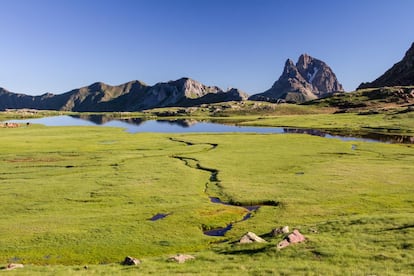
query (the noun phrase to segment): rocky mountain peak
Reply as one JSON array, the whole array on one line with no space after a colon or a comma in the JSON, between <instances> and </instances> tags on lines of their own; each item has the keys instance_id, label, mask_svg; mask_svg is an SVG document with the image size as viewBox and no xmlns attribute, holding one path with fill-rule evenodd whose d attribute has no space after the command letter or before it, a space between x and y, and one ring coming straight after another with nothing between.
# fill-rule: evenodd
<instances>
[{"instance_id":1,"label":"rocky mountain peak","mask_svg":"<svg viewBox=\"0 0 414 276\"><path fill-rule=\"evenodd\" d=\"M313 62L314 58L305 53L301 55L300 56L296 65L298 68L302 68L307 69L308 66Z\"/></svg>"},{"instance_id":2,"label":"rocky mountain peak","mask_svg":"<svg viewBox=\"0 0 414 276\"><path fill-rule=\"evenodd\" d=\"M302 54L299 58L296 64L290 59L287 60L282 74L269 90L259 94L254 95L249 98L252 100L277 101L283 100L300 103L306 101L322 97L328 94L339 91L343 91L342 85L338 81L332 70L327 64L322 61L312 57L307 54Z\"/></svg>"},{"instance_id":3,"label":"rocky mountain peak","mask_svg":"<svg viewBox=\"0 0 414 276\"><path fill-rule=\"evenodd\" d=\"M372 82L363 83L356 89L371 88L376 88L388 86L409 86L414 85L414 42L406 53L401 61L395 64L381 76Z\"/></svg>"},{"instance_id":4,"label":"rocky mountain peak","mask_svg":"<svg viewBox=\"0 0 414 276\"><path fill-rule=\"evenodd\" d=\"M297 73L297 69L292 59L287 59L285 63L284 69L282 75L283 76L290 77L294 77Z\"/></svg>"}]
</instances>

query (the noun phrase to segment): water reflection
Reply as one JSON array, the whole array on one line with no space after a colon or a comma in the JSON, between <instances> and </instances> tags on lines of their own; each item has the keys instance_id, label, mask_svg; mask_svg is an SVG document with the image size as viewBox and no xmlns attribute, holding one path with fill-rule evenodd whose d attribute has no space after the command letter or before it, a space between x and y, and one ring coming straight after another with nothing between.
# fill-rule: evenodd
<instances>
[{"instance_id":1,"label":"water reflection","mask_svg":"<svg viewBox=\"0 0 414 276\"><path fill-rule=\"evenodd\" d=\"M119 121L124 122L135 125L139 125L143 123L145 119L139 118L138 118L119 119L115 117L106 115L98 115L94 114L90 115L86 115L80 114L82 115L70 115L71 118L78 119L93 123L93 124L98 125L105 125L113 121ZM62 116L56 116L59 117L64 117Z\"/></svg>"},{"instance_id":2,"label":"water reflection","mask_svg":"<svg viewBox=\"0 0 414 276\"><path fill-rule=\"evenodd\" d=\"M36 124L42 124L48 126L93 126L120 127L131 133L146 132L169 133L189 133L193 132L202 133L259 133L263 134L282 133L297 133L323 137L340 139L346 141L361 141L374 142L414 144L414 136L387 134L366 131L352 132L347 132L340 130L325 131L314 129L291 128L269 127L255 127L232 125L209 122L202 122L191 119L159 120L146 120L142 118L134 118L122 119L111 116L95 115L74 115L70 116L57 116L34 119L22 120L13 120L9 122L18 122L23 125L27 123Z\"/></svg>"},{"instance_id":3,"label":"water reflection","mask_svg":"<svg viewBox=\"0 0 414 276\"><path fill-rule=\"evenodd\" d=\"M363 132L350 132L348 133L337 131L338 133L324 131L313 129L284 128L284 133L293 133L306 134L310 135L323 137L328 138L338 138L344 140L357 140L362 139L365 141L373 142L394 143L410 144L414 144L414 136L399 135L378 133L365 131Z\"/></svg>"},{"instance_id":4,"label":"water reflection","mask_svg":"<svg viewBox=\"0 0 414 276\"><path fill-rule=\"evenodd\" d=\"M177 125L181 127L186 128L190 127L198 123L199 123L199 121L191 119L176 119L174 120L155 120L159 123L167 123L171 125Z\"/></svg>"}]
</instances>

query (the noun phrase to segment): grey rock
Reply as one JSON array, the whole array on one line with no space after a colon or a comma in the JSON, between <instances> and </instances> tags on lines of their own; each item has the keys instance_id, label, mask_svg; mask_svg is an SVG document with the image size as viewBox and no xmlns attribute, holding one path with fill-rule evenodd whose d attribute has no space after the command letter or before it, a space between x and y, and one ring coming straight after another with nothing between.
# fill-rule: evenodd
<instances>
[{"instance_id":1,"label":"grey rock","mask_svg":"<svg viewBox=\"0 0 414 276\"><path fill-rule=\"evenodd\" d=\"M289 233L289 226L285 226L277 228L276 228L271 231L271 235L275 237L276 236L283 234L285 234Z\"/></svg>"},{"instance_id":2,"label":"grey rock","mask_svg":"<svg viewBox=\"0 0 414 276\"><path fill-rule=\"evenodd\" d=\"M244 235L243 235L239 241L239 243L243 244L248 243L258 242L259 243L265 243L266 241L252 232L248 232Z\"/></svg>"},{"instance_id":3,"label":"grey rock","mask_svg":"<svg viewBox=\"0 0 414 276\"><path fill-rule=\"evenodd\" d=\"M136 266L142 263L141 262L140 260L133 257L127 256L122 263L122 265Z\"/></svg>"},{"instance_id":4,"label":"grey rock","mask_svg":"<svg viewBox=\"0 0 414 276\"><path fill-rule=\"evenodd\" d=\"M181 254L177 254L177 255L169 257L168 260L169 261L171 261L179 263L184 263L189 260L194 260L195 258L195 257L191 255Z\"/></svg>"}]
</instances>

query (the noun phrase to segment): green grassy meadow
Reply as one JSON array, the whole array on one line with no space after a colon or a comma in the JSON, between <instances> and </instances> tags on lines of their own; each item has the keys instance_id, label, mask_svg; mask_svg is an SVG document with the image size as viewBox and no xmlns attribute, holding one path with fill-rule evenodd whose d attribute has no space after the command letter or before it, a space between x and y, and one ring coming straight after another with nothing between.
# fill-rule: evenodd
<instances>
[{"instance_id":1,"label":"green grassy meadow","mask_svg":"<svg viewBox=\"0 0 414 276\"><path fill-rule=\"evenodd\" d=\"M85 127L47 127L34 125L12 129L0 128L0 145L0 264L23 263L25 268L7 273L23 275L136 274L275 275L414 275L414 145L345 141L298 134L131 134L117 128ZM401 133L413 133L412 113L402 114L361 116L350 114L294 116L260 118L245 124L283 125L328 128L330 124L346 129L359 129L365 126L374 127L399 128ZM248 220L238 223L223 237L205 236L201 230L225 226L242 218L248 212L241 207L210 203L208 196L217 196L224 200L247 205L270 201L278 202L278 206L263 206ZM274 228L286 225L306 235L307 241L281 250L275 248L282 237L271 238L265 235ZM234 243L248 230L264 236L268 243L244 245ZM178 253L193 254L197 260L182 264L166 262L167 257ZM128 255L142 259L142 265L135 267L125 267L118 264ZM169 215L163 219L151 222L150 217L160 213ZM211 178L211 172L197 168L201 167L217 171L216 179Z\"/></svg>"}]
</instances>

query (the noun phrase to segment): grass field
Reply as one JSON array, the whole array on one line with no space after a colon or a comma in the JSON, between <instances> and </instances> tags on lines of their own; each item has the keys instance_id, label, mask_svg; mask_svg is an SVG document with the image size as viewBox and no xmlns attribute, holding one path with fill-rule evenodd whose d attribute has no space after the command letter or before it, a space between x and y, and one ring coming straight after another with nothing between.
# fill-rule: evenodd
<instances>
[{"instance_id":1,"label":"grass field","mask_svg":"<svg viewBox=\"0 0 414 276\"><path fill-rule=\"evenodd\" d=\"M410 145L350 142L298 134L280 135L238 134L130 134L115 128L83 127L44 127L34 126L0 130L0 167L0 265L11 262L24 263L26 268L8 272L28 275L107 274L149 274L262 275L266 274L313 275L413 275L414 268L414 147ZM322 125L337 121L342 128L349 122L349 128L372 124L389 127L399 124L404 133L412 132L412 118L409 114L395 115L394 121L365 116L356 122L357 115L315 115L304 117L286 116L280 120ZM201 230L222 226L241 219L246 212L245 208L211 203L207 196L216 196L224 200L248 205L269 201L279 202L279 206L262 206L249 220L235 224L225 237L208 237ZM299 229L308 239L305 243L279 250L275 247L282 237L270 238L265 235L273 228L284 225ZM263 236L269 241L265 244L241 245L234 242L248 230ZM183 264L168 263L165 259L177 253L195 254L196 260ZM124 267L118 264L128 255L134 256L144 261L139 267ZM166 218L155 221L149 219L158 213L169 214ZM211 179L211 173L196 166L217 171L216 179ZM280 118L264 118L270 126Z\"/></svg>"}]
</instances>

